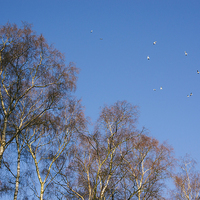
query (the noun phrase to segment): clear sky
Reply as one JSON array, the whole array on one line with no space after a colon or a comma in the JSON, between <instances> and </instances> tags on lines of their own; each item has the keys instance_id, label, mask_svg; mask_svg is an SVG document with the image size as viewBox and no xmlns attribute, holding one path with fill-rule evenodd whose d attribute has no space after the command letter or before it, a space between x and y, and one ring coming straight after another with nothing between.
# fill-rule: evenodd
<instances>
[{"instance_id":1,"label":"clear sky","mask_svg":"<svg viewBox=\"0 0 200 200\"><path fill-rule=\"evenodd\" d=\"M80 71L77 87L76 97L82 98L82 103L85 107L85 112L94 122L98 116L101 107L105 104L112 104L119 100L126 100L134 105L139 105L140 113L138 128L145 126L153 136L162 142L166 141L173 146L177 157L182 156L188 153L200 163L200 74L196 74L200 67L200 0L194 0L73 0L0 0L1 13L0 24L4 26L8 21L21 26L21 20L33 24L33 28L38 34L42 33L49 43L51 43L66 56L66 63L75 62ZM193 96L186 97L192 92ZM146 60L148 55L151 60ZM186 51L188 55L184 56ZM156 45L152 44L157 41Z\"/></svg>"}]
</instances>

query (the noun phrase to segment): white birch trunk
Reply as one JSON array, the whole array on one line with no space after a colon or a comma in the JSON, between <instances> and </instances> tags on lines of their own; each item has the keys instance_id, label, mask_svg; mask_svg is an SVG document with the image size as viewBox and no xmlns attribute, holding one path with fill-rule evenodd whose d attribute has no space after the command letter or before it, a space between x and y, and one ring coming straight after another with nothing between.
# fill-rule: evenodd
<instances>
[{"instance_id":1,"label":"white birch trunk","mask_svg":"<svg viewBox=\"0 0 200 200\"><path fill-rule=\"evenodd\" d=\"M41 189L40 196L40 200L43 200L44 192L44 183L41 183Z\"/></svg>"},{"instance_id":2,"label":"white birch trunk","mask_svg":"<svg viewBox=\"0 0 200 200\"><path fill-rule=\"evenodd\" d=\"M18 153L17 164L17 171L16 182L15 187L14 200L17 200L18 191L19 189L19 185L20 171L20 160L21 152L19 148L18 137L19 136L16 136L16 140Z\"/></svg>"},{"instance_id":3,"label":"white birch trunk","mask_svg":"<svg viewBox=\"0 0 200 200\"><path fill-rule=\"evenodd\" d=\"M1 138L0 143L1 147L0 145L0 169L1 167L1 163L3 156L5 146L6 142L6 136L7 122L8 121L7 118L7 116L4 121L4 124Z\"/></svg>"}]
</instances>

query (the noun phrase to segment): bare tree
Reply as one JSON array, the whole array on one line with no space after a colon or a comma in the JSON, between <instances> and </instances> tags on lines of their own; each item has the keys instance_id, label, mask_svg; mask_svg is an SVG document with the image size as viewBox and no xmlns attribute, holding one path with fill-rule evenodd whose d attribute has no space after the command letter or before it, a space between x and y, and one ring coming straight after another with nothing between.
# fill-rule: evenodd
<instances>
[{"instance_id":1,"label":"bare tree","mask_svg":"<svg viewBox=\"0 0 200 200\"><path fill-rule=\"evenodd\" d=\"M124 199L136 199L140 200L155 199L163 199L162 195L162 191L164 184L163 180L165 180L170 175L169 173L174 165L173 150L169 145L165 144L159 144L159 141L144 134L142 134L138 137L133 138L127 142L127 149L128 153L121 153L124 154L123 159L125 162L123 166L123 170L126 175L123 182L121 182L121 187L125 195Z\"/></svg>"},{"instance_id":2,"label":"bare tree","mask_svg":"<svg viewBox=\"0 0 200 200\"><path fill-rule=\"evenodd\" d=\"M81 135L79 142L77 141L71 154L71 161L65 172L60 175L62 175L59 182L57 182L58 188L66 199L90 199L88 200L97 199L113 199L114 194L117 189L119 184L123 177L123 174L121 174L120 167L123 161L120 153L122 148L125 148L125 144L127 140L138 135L138 133L135 128L135 125L137 117L137 108L133 106L125 101L116 103L112 106L105 106L102 110L93 134Z\"/></svg>"},{"instance_id":3,"label":"bare tree","mask_svg":"<svg viewBox=\"0 0 200 200\"><path fill-rule=\"evenodd\" d=\"M161 190L163 186L162 180L168 177L168 172L173 165L172 149L166 144L161 144L156 140L144 134L136 129L137 113L137 107L130 104L125 101L118 102L111 106L104 106L101 111L100 116L92 133L86 133L86 122L80 102L71 96L71 92L75 90L78 70L71 62L67 67L64 62L64 56L52 46L49 46L42 35L36 35L29 24L24 23L22 28L9 24L0 27L0 144L0 187L1 195L10 191L14 192L14 200L24 188L20 188L21 172L26 175L22 178L27 182L22 185L30 190L33 195L41 200L45 199L44 194L49 199L86 199L92 200L135 199L162 199ZM23 157L23 164L27 167L20 168Z\"/></svg>"},{"instance_id":4,"label":"bare tree","mask_svg":"<svg viewBox=\"0 0 200 200\"><path fill-rule=\"evenodd\" d=\"M30 25L24 23L22 28L19 28L15 25L8 24L0 27L0 126L1 130L0 141L0 161L2 160L4 151L17 135L21 133L23 130L36 124L43 123L40 118L47 112L54 112L56 108L61 107L61 100L69 94L69 92L75 89L77 69L71 62L69 66L65 66L64 60L64 56L57 50L53 46L49 46L42 35L38 36L33 32Z\"/></svg>"},{"instance_id":5,"label":"bare tree","mask_svg":"<svg viewBox=\"0 0 200 200\"><path fill-rule=\"evenodd\" d=\"M68 150L70 147L70 141L73 134L77 132L77 130L85 128L85 121L82 109L79 101L75 101L70 100L66 106L66 111L61 113L61 115L57 117L54 121L48 120L50 124L45 124L45 126L37 126L32 129L24 134L22 132L21 137L24 137L25 142L27 146L27 149L30 153L33 159L36 171L36 175L39 181L40 187L40 192L36 191L39 190L35 181L29 185L32 190L37 197L41 200L44 198L44 193L48 188L48 187L52 186L54 180L59 172L63 167L67 158Z\"/></svg>"},{"instance_id":6,"label":"bare tree","mask_svg":"<svg viewBox=\"0 0 200 200\"><path fill-rule=\"evenodd\" d=\"M3 196L7 195L7 196L15 194L14 195L14 199L16 200L17 198L20 185L21 185L21 189L23 186L23 182L24 182L20 177L21 172L20 167L21 169L21 163L24 164L28 161L28 157L29 157L24 150L25 144L19 137L19 135L17 135L15 139L8 147L7 150L4 155L4 159L2 161L2 167L0 171L1 181L4 186L5 191L1 190L0 191L0 195ZM24 174L24 172L23 171L22 174L22 178Z\"/></svg>"},{"instance_id":7,"label":"bare tree","mask_svg":"<svg viewBox=\"0 0 200 200\"><path fill-rule=\"evenodd\" d=\"M191 158L187 155L179 161L179 171L178 173L174 173L172 177L175 185L175 190L171 191L172 197L172 199L181 200L199 200L200 198L200 172L195 169L196 162Z\"/></svg>"},{"instance_id":8,"label":"bare tree","mask_svg":"<svg viewBox=\"0 0 200 200\"><path fill-rule=\"evenodd\" d=\"M41 133L40 127L46 127L46 129L50 129L51 124L55 124L59 117L64 115L63 112L70 109L73 110L72 98L70 96L72 91L75 91L78 70L72 62L66 67L64 60L64 56L56 49L52 45L49 46L42 35L38 36L33 32L31 25L24 23L21 29L14 24L13 25L9 24L0 27L0 130L0 167L3 160L4 166L4 170L0 172L4 175L5 169L15 180L14 199L17 199L19 187L20 173L20 166L21 154L23 151L25 144L28 145L29 137L36 130ZM8 148L14 141L16 142L16 152L13 151L15 148L9 149L13 152L9 155L16 156L16 161L17 165L13 164L13 159L9 164L8 159L9 161L8 155L4 160L3 155ZM1 191L9 191L13 190L13 184L4 183L6 179L1 181L2 184Z\"/></svg>"},{"instance_id":9,"label":"bare tree","mask_svg":"<svg viewBox=\"0 0 200 200\"><path fill-rule=\"evenodd\" d=\"M174 163L173 152L172 148L165 143L161 144L155 139L146 135L145 130L139 131L135 128L137 117L137 107L135 107L125 101L109 106L105 106L102 110L96 127L93 134L83 135L79 137L80 141L75 144L71 154L71 161L65 171L62 171L59 182L56 183L61 194L67 199L88 199L90 200L97 199L101 200L106 199L114 200L112 199L124 200L137 199L139 200L164 199L162 195L162 190L164 187L164 180L169 177L169 172L172 168Z\"/></svg>"}]
</instances>

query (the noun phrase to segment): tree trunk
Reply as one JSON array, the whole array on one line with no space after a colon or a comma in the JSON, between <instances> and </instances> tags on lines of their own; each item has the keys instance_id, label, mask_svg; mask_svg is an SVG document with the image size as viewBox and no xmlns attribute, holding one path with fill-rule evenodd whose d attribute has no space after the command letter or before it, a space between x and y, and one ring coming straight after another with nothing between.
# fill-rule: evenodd
<instances>
[{"instance_id":1,"label":"tree trunk","mask_svg":"<svg viewBox=\"0 0 200 200\"><path fill-rule=\"evenodd\" d=\"M41 183L41 189L40 196L40 200L43 200L44 192L44 183Z\"/></svg>"},{"instance_id":2,"label":"tree trunk","mask_svg":"<svg viewBox=\"0 0 200 200\"><path fill-rule=\"evenodd\" d=\"M17 171L16 182L15 187L14 200L17 200L18 191L19 189L19 185L20 171L20 160L21 152L19 148L18 137L19 136L16 136L16 140L18 153L17 164Z\"/></svg>"},{"instance_id":3,"label":"tree trunk","mask_svg":"<svg viewBox=\"0 0 200 200\"><path fill-rule=\"evenodd\" d=\"M0 149L0 169L1 167L1 163L3 156L4 150L6 143L6 136L7 122L7 120L8 122L7 117L5 117L4 122L3 129L1 137L0 146L1 144Z\"/></svg>"},{"instance_id":4,"label":"tree trunk","mask_svg":"<svg viewBox=\"0 0 200 200\"><path fill-rule=\"evenodd\" d=\"M140 197L141 193L142 192L138 191L138 200L140 200Z\"/></svg>"}]
</instances>

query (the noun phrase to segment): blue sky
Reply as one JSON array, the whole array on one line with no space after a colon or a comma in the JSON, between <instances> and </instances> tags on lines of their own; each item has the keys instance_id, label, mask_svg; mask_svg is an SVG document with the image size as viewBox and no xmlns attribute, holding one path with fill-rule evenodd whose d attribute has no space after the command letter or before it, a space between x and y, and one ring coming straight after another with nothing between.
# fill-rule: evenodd
<instances>
[{"instance_id":1,"label":"blue sky","mask_svg":"<svg viewBox=\"0 0 200 200\"><path fill-rule=\"evenodd\" d=\"M200 72L200 0L123 0L33 0L0 0L1 10L0 24L4 26L8 21L21 26L21 20L33 24L33 28L38 34L42 33L49 43L51 43L66 56L66 63L75 62L80 71L77 87L76 96L82 99L82 103L85 107L85 112L94 122L98 116L101 107L105 104L109 105L119 100L126 100L134 105L138 105L140 112L138 127L146 127L154 137L162 142L166 141L173 146L177 157L182 156L188 153L200 163L199 153L200 149L200 74L197 74L197 68ZM187 51L188 55L186 57L183 51ZM154 41L158 41L156 45L152 45ZM193 96L186 98L192 92ZM146 60L149 55L151 60ZM162 86L163 90L158 89Z\"/></svg>"}]
</instances>

